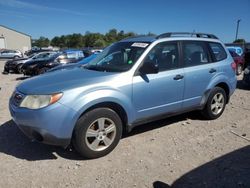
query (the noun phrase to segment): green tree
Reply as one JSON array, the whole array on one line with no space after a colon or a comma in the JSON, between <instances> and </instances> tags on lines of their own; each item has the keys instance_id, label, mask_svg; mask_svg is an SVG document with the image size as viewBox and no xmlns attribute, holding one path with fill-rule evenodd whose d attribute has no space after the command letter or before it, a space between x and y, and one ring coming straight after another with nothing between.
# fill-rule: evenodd
<instances>
[{"instance_id":1,"label":"green tree","mask_svg":"<svg viewBox=\"0 0 250 188\"><path fill-rule=\"evenodd\" d=\"M238 39L236 40L232 43L241 44L245 44L246 43L245 39Z\"/></svg>"},{"instance_id":2,"label":"green tree","mask_svg":"<svg viewBox=\"0 0 250 188\"><path fill-rule=\"evenodd\" d=\"M105 34L105 39L108 44L110 44L118 40L118 36L117 31L116 29L112 29L110 30L109 31L109 32Z\"/></svg>"},{"instance_id":3,"label":"green tree","mask_svg":"<svg viewBox=\"0 0 250 188\"><path fill-rule=\"evenodd\" d=\"M67 47L72 48L80 48L84 46L83 40L83 36L80 34L75 34L75 33L71 35L67 35Z\"/></svg>"},{"instance_id":4,"label":"green tree","mask_svg":"<svg viewBox=\"0 0 250 188\"><path fill-rule=\"evenodd\" d=\"M137 35L136 33L132 32L124 32L123 30L119 31L116 29L110 29L107 33L103 34L97 33L93 33L89 31L86 31L84 35L79 33L76 33L68 35L55 36L51 41L50 44L57 47L64 48L72 48L93 47L104 47L110 44L128 37L132 37ZM49 41L46 37L41 37L33 43L40 47L40 46L44 47L49 45ZM153 35L150 31L147 35Z\"/></svg>"},{"instance_id":5,"label":"green tree","mask_svg":"<svg viewBox=\"0 0 250 188\"><path fill-rule=\"evenodd\" d=\"M95 42L100 39L103 39L104 37L102 34L98 33L88 33L87 35L86 33L84 37L85 47L93 47L95 46Z\"/></svg>"},{"instance_id":6,"label":"green tree","mask_svg":"<svg viewBox=\"0 0 250 188\"><path fill-rule=\"evenodd\" d=\"M106 43L104 39L102 38L100 38L95 41L93 46L98 47L102 47L102 48L106 46Z\"/></svg>"},{"instance_id":7,"label":"green tree","mask_svg":"<svg viewBox=\"0 0 250 188\"><path fill-rule=\"evenodd\" d=\"M48 47L50 44L50 40L47 38L42 36L38 39L33 41L32 46L43 47Z\"/></svg>"},{"instance_id":8,"label":"green tree","mask_svg":"<svg viewBox=\"0 0 250 188\"><path fill-rule=\"evenodd\" d=\"M61 44L60 37L57 36L55 37L51 40L51 45L56 47L60 47L60 42Z\"/></svg>"}]
</instances>

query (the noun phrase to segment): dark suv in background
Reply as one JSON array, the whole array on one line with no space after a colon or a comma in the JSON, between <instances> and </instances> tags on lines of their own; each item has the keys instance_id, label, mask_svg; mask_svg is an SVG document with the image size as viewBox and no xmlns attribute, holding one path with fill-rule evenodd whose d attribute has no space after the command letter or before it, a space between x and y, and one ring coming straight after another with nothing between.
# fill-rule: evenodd
<instances>
[{"instance_id":1,"label":"dark suv in background","mask_svg":"<svg viewBox=\"0 0 250 188\"><path fill-rule=\"evenodd\" d=\"M3 74L13 73L21 73L21 68L24 63L29 61L36 60L41 60L47 58L52 55L56 53L57 52L49 51L47 52L41 52L37 54L34 54L28 57L24 58L13 59L8 61L6 61L4 68Z\"/></svg>"},{"instance_id":2,"label":"dark suv in background","mask_svg":"<svg viewBox=\"0 0 250 188\"><path fill-rule=\"evenodd\" d=\"M65 51L57 53L53 55L48 57L49 58L35 60L29 61L23 64L23 65L21 68L21 70L24 75L28 75L30 76L42 74L46 72L50 69L59 65L64 64L71 63L75 63L83 59L84 57L84 55L82 51L80 50L65 50Z\"/></svg>"}]
</instances>

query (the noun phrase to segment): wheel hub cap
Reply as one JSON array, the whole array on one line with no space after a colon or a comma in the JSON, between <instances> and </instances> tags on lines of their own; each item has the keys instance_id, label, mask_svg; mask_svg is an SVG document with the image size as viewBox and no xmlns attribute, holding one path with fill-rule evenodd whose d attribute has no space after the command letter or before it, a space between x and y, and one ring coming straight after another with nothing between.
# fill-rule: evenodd
<instances>
[{"instance_id":1,"label":"wheel hub cap","mask_svg":"<svg viewBox=\"0 0 250 188\"><path fill-rule=\"evenodd\" d=\"M213 98L211 104L211 110L214 115L218 115L223 110L224 106L224 102L225 102L223 94L219 93L217 93Z\"/></svg>"},{"instance_id":2,"label":"wheel hub cap","mask_svg":"<svg viewBox=\"0 0 250 188\"><path fill-rule=\"evenodd\" d=\"M116 134L116 128L115 124L111 119L107 118L100 118L91 123L91 124L88 128L85 137L85 141L87 145L91 150L96 151L100 151L104 150L110 146L113 142L115 138Z\"/></svg>"},{"instance_id":3,"label":"wheel hub cap","mask_svg":"<svg viewBox=\"0 0 250 188\"><path fill-rule=\"evenodd\" d=\"M102 131L98 133L97 138L97 139L102 140L104 140L106 134L105 131Z\"/></svg>"}]
</instances>

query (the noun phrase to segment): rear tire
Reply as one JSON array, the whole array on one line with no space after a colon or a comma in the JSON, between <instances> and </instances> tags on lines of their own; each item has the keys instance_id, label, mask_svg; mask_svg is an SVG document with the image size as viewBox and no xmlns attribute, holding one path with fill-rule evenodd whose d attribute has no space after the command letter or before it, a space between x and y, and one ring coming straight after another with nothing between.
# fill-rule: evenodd
<instances>
[{"instance_id":1,"label":"rear tire","mask_svg":"<svg viewBox=\"0 0 250 188\"><path fill-rule=\"evenodd\" d=\"M201 112L201 113L205 119L212 120L216 119L221 116L224 110L226 105L227 97L224 89L223 89L219 87L216 87L211 90L211 91L206 104L204 108Z\"/></svg>"},{"instance_id":2,"label":"rear tire","mask_svg":"<svg viewBox=\"0 0 250 188\"><path fill-rule=\"evenodd\" d=\"M101 157L106 155L112 151L117 145L122 135L122 122L118 114L111 109L107 108L98 108L90 111L85 114L77 121L72 141L73 145L80 155L86 158L92 159Z\"/></svg>"},{"instance_id":3,"label":"rear tire","mask_svg":"<svg viewBox=\"0 0 250 188\"><path fill-rule=\"evenodd\" d=\"M16 73L22 74L20 73L22 73L22 69L21 68L23 64L18 64L17 67Z\"/></svg>"}]
</instances>

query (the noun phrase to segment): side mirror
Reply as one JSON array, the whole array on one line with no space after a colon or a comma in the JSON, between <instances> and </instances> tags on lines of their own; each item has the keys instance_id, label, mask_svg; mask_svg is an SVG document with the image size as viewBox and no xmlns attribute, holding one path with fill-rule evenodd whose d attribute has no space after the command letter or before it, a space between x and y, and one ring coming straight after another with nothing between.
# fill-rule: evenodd
<instances>
[{"instance_id":1,"label":"side mirror","mask_svg":"<svg viewBox=\"0 0 250 188\"><path fill-rule=\"evenodd\" d=\"M153 62L154 61L147 61L149 62L144 62L142 66L140 67L139 72L143 74L157 74L159 72L159 68L158 64Z\"/></svg>"}]
</instances>

